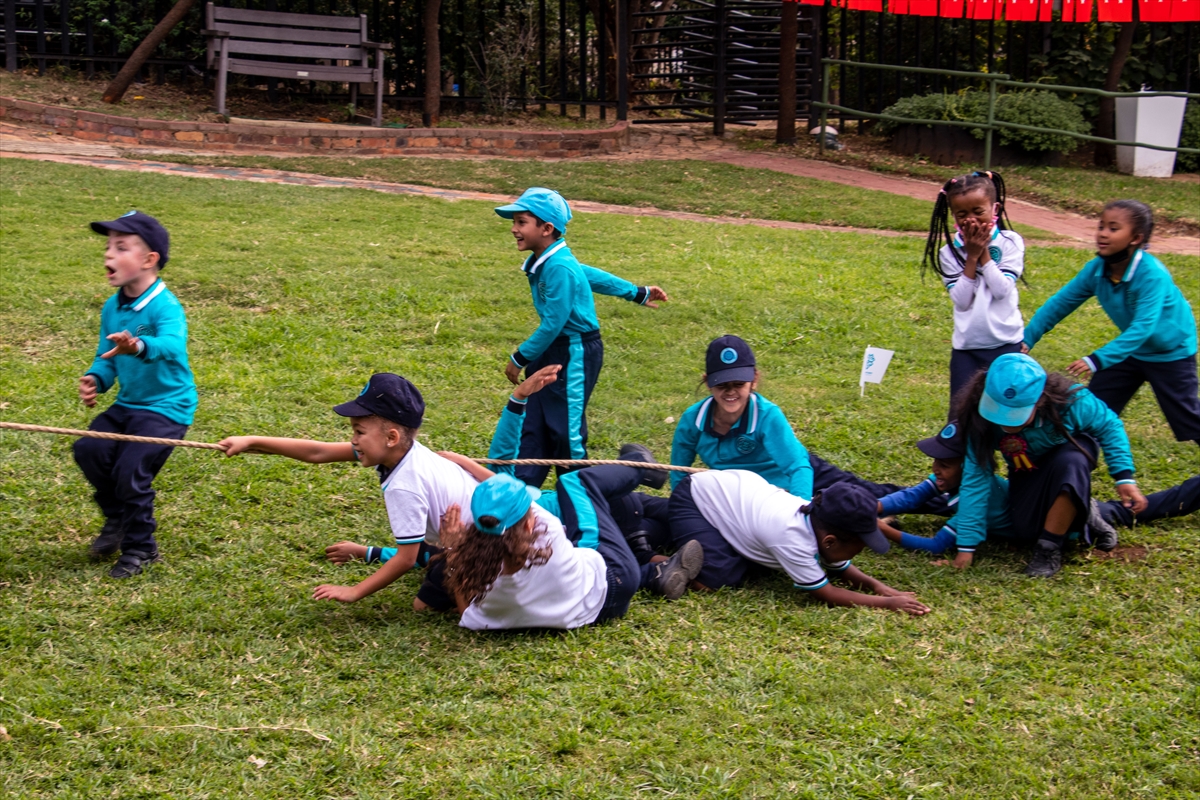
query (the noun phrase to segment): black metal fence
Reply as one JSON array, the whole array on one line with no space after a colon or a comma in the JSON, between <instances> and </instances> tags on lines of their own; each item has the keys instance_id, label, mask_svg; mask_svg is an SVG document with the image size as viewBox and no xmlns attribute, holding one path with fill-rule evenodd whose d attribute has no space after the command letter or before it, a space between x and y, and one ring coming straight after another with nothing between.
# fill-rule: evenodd
<instances>
[{"instance_id":1,"label":"black metal fence","mask_svg":"<svg viewBox=\"0 0 1200 800\"><path fill-rule=\"evenodd\" d=\"M767 0L441 0L442 100L449 113L466 106L495 108L536 107L606 119L612 114L666 120L713 120L715 126L773 117L777 109L778 3ZM1004 72L1024 81L1101 86L1119 25L958 20L803 6L797 52L798 116L812 116L808 104L820 92L818 58L978 72ZM174 0L4 0L4 63L9 69L34 66L41 72L59 66L88 72L117 69ZM394 45L385 67L390 105L417 102L423 93L423 3L380 0L220 0L222 5L317 14L367 14L371 38ZM1191 91L1200 88L1200 23L1141 23L1119 88ZM831 75L831 97L836 104L878 112L905 95L965 89L974 79L918 73L885 73L840 65ZM149 61L143 79L161 82L203 76L203 2L199 2Z\"/></svg>"}]
</instances>

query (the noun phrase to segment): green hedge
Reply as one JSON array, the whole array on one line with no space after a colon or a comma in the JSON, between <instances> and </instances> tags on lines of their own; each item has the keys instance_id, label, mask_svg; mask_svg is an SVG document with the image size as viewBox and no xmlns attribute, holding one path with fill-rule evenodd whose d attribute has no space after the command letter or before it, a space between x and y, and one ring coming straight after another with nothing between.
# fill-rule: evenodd
<instances>
[{"instance_id":1,"label":"green hedge","mask_svg":"<svg viewBox=\"0 0 1200 800\"><path fill-rule=\"evenodd\" d=\"M1200 103L1189 99L1183 123L1180 141L1180 147L1200 148ZM1200 154L1190 154L1178 153L1175 172L1200 172Z\"/></svg>"},{"instance_id":2,"label":"green hedge","mask_svg":"<svg viewBox=\"0 0 1200 800\"><path fill-rule=\"evenodd\" d=\"M1090 127L1077 106L1048 91L1031 90L998 95L995 116L997 121L1058 129L1083 134L1090 133ZM885 110L885 114L931 120L954 120L987 122L988 93L976 90L968 90L955 94L931 94L903 98ZM1053 152L1070 153L1078 147L1080 140L1065 135L1001 129L998 133L1000 144L1011 145L1028 152ZM877 129L884 134L891 134L903 123L881 120ZM969 131L977 138L984 139L984 129L973 128Z\"/></svg>"}]
</instances>

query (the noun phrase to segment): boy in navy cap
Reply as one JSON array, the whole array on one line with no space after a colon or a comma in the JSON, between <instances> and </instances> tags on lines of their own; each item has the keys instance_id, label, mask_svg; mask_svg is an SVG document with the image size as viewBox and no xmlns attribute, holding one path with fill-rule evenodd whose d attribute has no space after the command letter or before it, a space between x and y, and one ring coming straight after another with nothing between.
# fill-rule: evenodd
<instances>
[{"instance_id":1,"label":"boy in navy cap","mask_svg":"<svg viewBox=\"0 0 1200 800\"><path fill-rule=\"evenodd\" d=\"M579 264L563 238L571 215L570 207L558 192L537 187L526 190L516 202L494 209L499 216L511 220L518 250L530 252L522 267L530 284L533 302L541 321L534 333L511 354L504 374L516 385L523 368L528 377L549 364L563 365L561 380L530 398L523 429L520 458L586 459L587 429L585 411L603 362L603 347L592 292L616 296L653 308L669 297L657 286L639 287L605 272ZM516 476L532 486L541 486L550 468L524 465L517 468Z\"/></svg>"},{"instance_id":2,"label":"boy in navy cap","mask_svg":"<svg viewBox=\"0 0 1200 800\"><path fill-rule=\"evenodd\" d=\"M324 442L285 438L250 436L236 436L223 439L227 457L246 452L280 455L311 463L354 462L377 469L396 548L395 554L377 572L355 586L323 585L315 587L312 598L354 602L391 584L418 563L424 566L436 549L437 538L443 515L454 504L463 510L463 522L470 524L469 505L477 482L456 464L433 453L416 439L425 408L421 394L408 379L390 373L375 373L355 400L334 407L335 413L350 418L353 435L349 442ZM331 560L339 561L337 550L349 543L342 543L326 549Z\"/></svg>"},{"instance_id":3,"label":"boy in navy cap","mask_svg":"<svg viewBox=\"0 0 1200 800\"><path fill-rule=\"evenodd\" d=\"M193 420L198 398L187 355L187 324L184 309L158 276L169 257L169 233L154 217L132 210L117 220L91 223L92 230L107 237L105 267L109 284L118 290L102 307L99 345L93 363L79 381L79 397L88 408L95 407L97 395L120 383L116 402L91 422L90 430L150 437L182 439ZM114 578L128 578L143 572L143 566L159 559L155 530L153 481L174 448L166 446L81 438L74 443L74 459L95 490L94 498L105 516L105 523L90 547L91 557L102 560L120 551L120 557L108 574Z\"/></svg>"}]
</instances>

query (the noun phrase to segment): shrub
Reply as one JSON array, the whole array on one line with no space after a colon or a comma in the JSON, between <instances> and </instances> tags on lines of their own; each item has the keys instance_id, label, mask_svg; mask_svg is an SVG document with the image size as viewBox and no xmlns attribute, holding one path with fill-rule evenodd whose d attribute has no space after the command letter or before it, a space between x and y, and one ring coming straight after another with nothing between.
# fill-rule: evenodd
<instances>
[{"instance_id":1,"label":"shrub","mask_svg":"<svg viewBox=\"0 0 1200 800\"><path fill-rule=\"evenodd\" d=\"M1034 90L998 95L995 116L997 121L1057 129L1077 133L1087 133L1091 130L1078 107L1051 92ZM967 90L956 94L933 94L903 98L885 110L886 114L915 118L936 120L987 121L988 93L976 90ZM999 129L999 144L1011 145L1028 152L1073 152L1080 141L1065 135L1016 130ZM884 134L893 133L901 123L882 120L877 129ZM976 138L983 139L986 131L973 127L970 131Z\"/></svg>"},{"instance_id":2,"label":"shrub","mask_svg":"<svg viewBox=\"0 0 1200 800\"><path fill-rule=\"evenodd\" d=\"M1200 148L1200 103L1189 100L1185 114L1180 140L1180 147ZM1177 157L1176 166L1176 172L1200 172L1200 155L1179 153Z\"/></svg>"}]
</instances>

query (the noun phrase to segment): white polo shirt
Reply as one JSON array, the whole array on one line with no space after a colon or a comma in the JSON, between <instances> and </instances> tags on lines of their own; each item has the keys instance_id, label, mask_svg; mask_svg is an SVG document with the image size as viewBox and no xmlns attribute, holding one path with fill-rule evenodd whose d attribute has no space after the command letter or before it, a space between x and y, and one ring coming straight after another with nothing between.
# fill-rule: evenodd
<instances>
[{"instance_id":1,"label":"white polo shirt","mask_svg":"<svg viewBox=\"0 0 1200 800\"><path fill-rule=\"evenodd\" d=\"M476 480L458 465L436 454L418 441L414 441L410 450L382 483L383 495L393 535L398 546L427 542L437 545L441 518L449 507L456 504L460 507L462 523L469 524L473 521L470 509L471 496L477 484Z\"/></svg>"},{"instance_id":2,"label":"white polo shirt","mask_svg":"<svg viewBox=\"0 0 1200 800\"><path fill-rule=\"evenodd\" d=\"M600 553L590 548L577 548L568 540L561 521L534 503L535 525L544 529L537 544L552 547L552 554L546 564L526 567L511 575L501 575L481 601L472 602L461 616L460 626L473 630L493 630L534 628L573 629L594 622L603 608L607 595L607 566Z\"/></svg>"},{"instance_id":3,"label":"white polo shirt","mask_svg":"<svg viewBox=\"0 0 1200 800\"><path fill-rule=\"evenodd\" d=\"M809 502L769 483L757 473L743 470L711 470L691 476L691 495L698 509L704 517L740 555L749 560L787 573L797 587L811 592L828 584L826 569L840 573L850 566L850 562L825 563L820 559L816 538L807 515L798 510Z\"/></svg>"},{"instance_id":4,"label":"white polo shirt","mask_svg":"<svg viewBox=\"0 0 1200 800\"><path fill-rule=\"evenodd\" d=\"M988 247L990 260L977 268L975 280L967 278L960 263L955 258L953 249L965 260L966 255L960 234L955 234L954 245L943 246L939 254L940 262L944 283L954 304L954 329L951 346L958 350L990 349L1023 341L1024 329L1018 302L1017 280L1023 272L1024 245L1022 237L1015 232L994 227Z\"/></svg>"}]
</instances>

